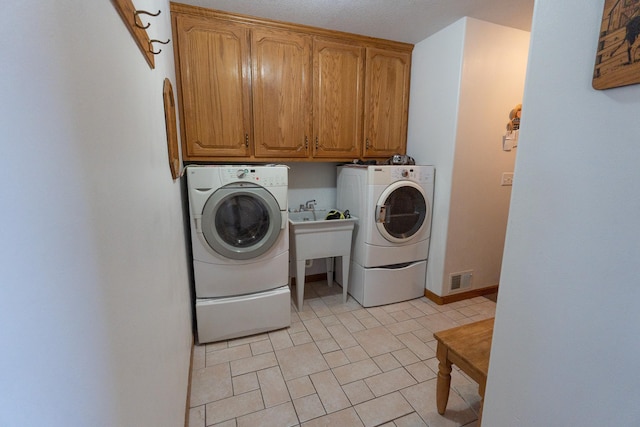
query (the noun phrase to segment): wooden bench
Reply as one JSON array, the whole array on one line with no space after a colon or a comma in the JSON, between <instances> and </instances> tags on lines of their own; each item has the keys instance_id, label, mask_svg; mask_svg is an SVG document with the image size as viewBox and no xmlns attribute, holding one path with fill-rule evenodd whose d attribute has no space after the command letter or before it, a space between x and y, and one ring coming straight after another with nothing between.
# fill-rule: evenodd
<instances>
[{"instance_id":1,"label":"wooden bench","mask_svg":"<svg viewBox=\"0 0 640 427\"><path fill-rule=\"evenodd\" d=\"M437 380L437 405L438 413L444 415L450 390L452 364L454 364L479 384L479 394L481 398L480 408L478 416L478 427L480 427L482 414L482 409L486 384L494 322L493 318L434 333L437 343L436 355L439 361L439 370Z\"/></svg>"}]
</instances>

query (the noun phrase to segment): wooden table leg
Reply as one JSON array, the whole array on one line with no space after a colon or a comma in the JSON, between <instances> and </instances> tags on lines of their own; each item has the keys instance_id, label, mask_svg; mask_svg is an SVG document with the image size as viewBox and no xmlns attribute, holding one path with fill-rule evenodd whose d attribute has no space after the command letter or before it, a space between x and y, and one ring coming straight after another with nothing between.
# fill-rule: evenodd
<instances>
[{"instance_id":1,"label":"wooden table leg","mask_svg":"<svg viewBox=\"0 0 640 427\"><path fill-rule=\"evenodd\" d=\"M438 342L436 354L437 358L439 361L439 369L437 379L437 409L439 414L442 415L445 413L449 395L451 380L452 363L447 358L449 349L439 342Z\"/></svg>"}]
</instances>

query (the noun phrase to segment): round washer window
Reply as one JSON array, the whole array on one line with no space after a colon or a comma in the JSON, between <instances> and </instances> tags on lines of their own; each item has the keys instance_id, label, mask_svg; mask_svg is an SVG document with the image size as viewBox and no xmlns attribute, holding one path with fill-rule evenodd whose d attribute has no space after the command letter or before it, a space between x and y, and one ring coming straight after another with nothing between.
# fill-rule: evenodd
<instances>
[{"instance_id":1,"label":"round washer window","mask_svg":"<svg viewBox=\"0 0 640 427\"><path fill-rule=\"evenodd\" d=\"M231 246L238 248L247 248L252 246L264 239L269 230L270 216L267 206L259 199L252 195L244 194L229 196L221 202L216 211L214 221L217 232L221 240Z\"/></svg>"},{"instance_id":2,"label":"round washer window","mask_svg":"<svg viewBox=\"0 0 640 427\"><path fill-rule=\"evenodd\" d=\"M221 188L212 194L205 204L202 215L202 230L205 240L214 251L228 258L241 260L258 257L270 249L276 241L281 231L281 214L277 202L271 193L263 187L245 184L239 185L232 185Z\"/></svg>"}]
</instances>

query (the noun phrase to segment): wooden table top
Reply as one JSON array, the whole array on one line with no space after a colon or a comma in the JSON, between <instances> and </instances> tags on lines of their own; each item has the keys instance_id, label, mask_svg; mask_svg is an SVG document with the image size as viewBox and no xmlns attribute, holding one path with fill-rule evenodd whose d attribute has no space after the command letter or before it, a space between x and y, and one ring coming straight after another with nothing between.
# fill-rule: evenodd
<instances>
[{"instance_id":1,"label":"wooden table top","mask_svg":"<svg viewBox=\"0 0 640 427\"><path fill-rule=\"evenodd\" d=\"M489 358L492 340L494 322L494 318L476 322L434 333L434 336L438 342L447 347L449 351L475 369L484 377L485 381L488 372Z\"/></svg>"}]
</instances>

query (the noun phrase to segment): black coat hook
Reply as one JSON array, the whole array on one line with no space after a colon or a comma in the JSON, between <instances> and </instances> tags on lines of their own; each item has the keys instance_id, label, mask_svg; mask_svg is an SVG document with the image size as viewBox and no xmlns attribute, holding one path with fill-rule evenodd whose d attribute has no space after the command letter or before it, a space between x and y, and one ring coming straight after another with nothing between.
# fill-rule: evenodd
<instances>
[{"instance_id":1,"label":"black coat hook","mask_svg":"<svg viewBox=\"0 0 640 427\"><path fill-rule=\"evenodd\" d=\"M136 10L134 13L134 22L136 26L140 28L145 29L149 28L150 24L149 22L146 26L139 25L138 20L139 22L138 16L139 14L143 14L151 16L156 17L161 13L161 10L154 14L147 11L141 10Z\"/></svg>"},{"instance_id":2,"label":"black coat hook","mask_svg":"<svg viewBox=\"0 0 640 427\"><path fill-rule=\"evenodd\" d=\"M149 52L155 55L156 55L162 52L162 49L159 49L157 52L153 50L153 43L159 43L165 45L169 43L170 41L170 39L164 42L160 40L155 39L151 39L149 42Z\"/></svg>"}]
</instances>

